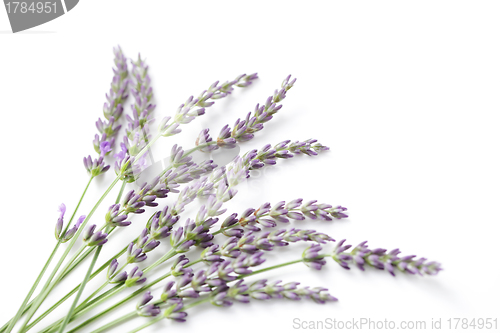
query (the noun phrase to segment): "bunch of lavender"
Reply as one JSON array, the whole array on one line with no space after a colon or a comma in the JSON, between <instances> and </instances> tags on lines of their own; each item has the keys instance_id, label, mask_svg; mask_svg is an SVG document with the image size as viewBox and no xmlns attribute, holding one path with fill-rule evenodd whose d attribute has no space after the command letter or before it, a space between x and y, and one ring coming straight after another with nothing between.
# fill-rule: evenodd
<instances>
[{"instance_id":1,"label":"bunch of lavender","mask_svg":"<svg viewBox=\"0 0 500 333\"><path fill-rule=\"evenodd\" d=\"M286 160L298 155L315 156L329 149L313 139L298 141L286 140L274 145L268 144L260 149L253 149L237 157L226 166L216 166L210 158L196 164L190 156L194 151L210 152L220 148L231 149L239 143L250 141L283 107L281 103L296 81L288 76L269 98L244 117L236 120L233 127L224 126L214 142L207 127L198 135L193 148L187 150L175 144L171 151L170 164L155 177L138 188L125 191L126 184L139 180L146 163L146 154L160 137L170 137L181 132L180 126L191 122L201 115L219 99L229 96L236 87L245 88L257 78L257 74L241 75L220 85L218 80L196 97L190 96L173 115L162 118L155 135L152 131L154 103L149 68L141 57L131 62L132 68L129 80L127 60L119 47L115 51L114 76L104 109L105 121L98 120L97 127L101 134L96 136L94 146L99 155L98 159L84 158L84 165L90 175L90 179L68 223L64 226L65 204L60 206L55 231L57 245L14 318L1 328L0 332L10 332L24 313L25 319L18 332L27 332L70 297L76 294L65 316L45 328L42 332L86 332L89 324L101 319L107 314L137 298L131 312L100 327L92 332L102 332L136 317L150 317L149 321L130 332L137 332L164 319L184 322L188 316L188 309L207 302L219 307L228 307L236 302L247 303L253 300L281 299L296 300L307 298L319 304L338 300L322 287L301 287L299 282L269 281L265 279L252 280L252 276L297 263L319 270L331 259L345 269L355 266L362 270L368 267L387 271L394 276L396 271L410 274L435 275L442 269L439 263L414 256L400 256L399 248L391 251L380 248L370 249L365 241L354 248L343 240L336 242L331 236L313 229L289 227L294 221L316 220L331 221L348 218L347 209L343 206L320 203L316 200L297 199L270 204L266 202L255 208L249 208L240 213L227 214L226 203L236 197L238 185L247 180L251 181L252 170L275 166L278 160ZM116 177L89 213L80 217L73 227L69 227L93 178L109 170L104 160L113 149L115 138L122 126L119 122L129 85L134 98L119 152L114 157ZM92 253L92 259L81 282L42 314L32 320L33 316L52 290ZM132 223L132 217L140 218L150 208L159 207L161 199L173 194L177 196L173 203L155 211L142 222L144 226L138 236L128 241L110 236ZM265 265L267 254L280 248L293 248L293 243L306 242L310 245L294 260L270 266ZM96 210L113 188L121 180L121 188L115 202L110 205L100 225L88 223ZM68 246L38 295L29 301L61 243L68 242ZM102 248L115 239L124 247L98 268L94 268ZM122 299L69 330L68 325L117 295L125 295ZM105 271L104 282L85 299L80 300L87 283ZM198 199L205 200L194 215L189 217L186 207ZM62 267L63 263L80 235L84 243ZM163 283L161 292L156 299L151 288ZM152 273L160 267L164 274L152 280ZM150 254L160 251L160 258L151 263ZM329 252L322 249L335 244ZM201 249L201 254L195 255L195 248Z\"/></svg>"}]
</instances>

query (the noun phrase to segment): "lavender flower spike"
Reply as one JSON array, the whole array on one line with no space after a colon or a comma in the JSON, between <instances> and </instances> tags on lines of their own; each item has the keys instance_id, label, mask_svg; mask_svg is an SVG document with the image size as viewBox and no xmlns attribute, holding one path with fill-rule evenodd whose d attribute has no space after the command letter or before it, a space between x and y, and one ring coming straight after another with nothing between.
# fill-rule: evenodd
<instances>
[{"instance_id":1,"label":"lavender flower spike","mask_svg":"<svg viewBox=\"0 0 500 333\"><path fill-rule=\"evenodd\" d=\"M142 277L143 273L141 270L139 270L138 266L136 266L129 272L127 280L126 278L125 285L128 287L130 287L142 284L146 281L146 280L147 279Z\"/></svg>"},{"instance_id":2,"label":"lavender flower spike","mask_svg":"<svg viewBox=\"0 0 500 333\"><path fill-rule=\"evenodd\" d=\"M102 136L96 135L94 142L94 147L97 153L102 156L106 155L112 150L103 151L101 143L105 142L109 142L109 148L112 148L115 141L115 137L121 126L119 125L115 126L115 124L119 119L123 112L123 104L126 100L128 96L127 90L128 84L128 75L127 60L119 46L113 49L115 57L114 61L115 65L113 69L114 75L111 83L111 87L109 92L106 96L107 101L104 105L103 110L103 114L106 119L104 122L99 118L95 125Z\"/></svg>"},{"instance_id":3,"label":"lavender flower spike","mask_svg":"<svg viewBox=\"0 0 500 333\"><path fill-rule=\"evenodd\" d=\"M79 217L75 225L65 233L64 238L63 236L61 242L64 243L70 240L75 234L79 228L81 224L82 224L86 217L87 216L83 215Z\"/></svg>"},{"instance_id":4,"label":"lavender flower spike","mask_svg":"<svg viewBox=\"0 0 500 333\"><path fill-rule=\"evenodd\" d=\"M89 247L95 246L99 246L104 244L108 241L107 236L107 234L101 231L94 232L96 228L96 227L95 223L94 225L87 226L83 233L83 239Z\"/></svg>"},{"instance_id":5,"label":"lavender flower spike","mask_svg":"<svg viewBox=\"0 0 500 333\"><path fill-rule=\"evenodd\" d=\"M150 139L149 128L154 121L151 115L156 106L151 103L153 96L153 92L150 86L150 78L148 74L148 67L139 55L137 61L133 62L132 75L133 86L132 93L136 101L132 106L132 116L127 115L128 126L126 130L127 134L120 145L121 151L115 155L115 173L128 182L132 182L136 180L146 165L146 155L143 155L140 159L136 161L135 156L146 147L149 139Z\"/></svg>"},{"instance_id":6,"label":"lavender flower spike","mask_svg":"<svg viewBox=\"0 0 500 333\"><path fill-rule=\"evenodd\" d=\"M55 235L56 239L60 241L62 243L64 243L68 241L73 237L80 226L84 220L85 220L86 216L80 216L76 223L73 227L69 229L62 235L63 228L64 222L64 215L66 211L66 206L63 204L61 204L58 209L59 213L59 217L56 223L55 231Z\"/></svg>"},{"instance_id":7,"label":"lavender flower spike","mask_svg":"<svg viewBox=\"0 0 500 333\"><path fill-rule=\"evenodd\" d=\"M108 211L105 216L105 220L107 224L113 227L124 227L130 225L131 223L130 221L126 221L128 217L128 215L122 213L124 212L120 210L121 206L120 204L114 204L109 207Z\"/></svg>"},{"instance_id":8,"label":"lavender flower spike","mask_svg":"<svg viewBox=\"0 0 500 333\"><path fill-rule=\"evenodd\" d=\"M292 88L297 79L290 80L291 76L289 75L283 82L280 90L276 90L273 96L269 96L265 103L261 105L257 104L253 113L248 113L245 119L237 119L231 131L230 125L225 125L220 132L216 142L213 142L222 148L234 148L237 142L244 142L253 139L254 133L263 129L266 122L270 121L273 117L282 107L282 105L278 103L285 99L287 91ZM208 135L208 128L207 130L205 135Z\"/></svg>"},{"instance_id":9,"label":"lavender flower spike","mask_svg":"<svg viewBox=\"0 0 500 333\"><path fill-rule=\"evenodd\" d=\"M304 251L302 257L306 265L317 270L321 270L322 266L326 264L326 261L322 258L325 256L319 255L319 253L322 249L320 245L318 244L312 244Z\"/></svg>"},{"instance_id":10,"label":"lavender flower spike","mask_svg":"<svg viewBox=\"0 0 500 333\"><path fill-rule=\"evenodd\" d=\"M345 245L345 239L339 242L331 255L334 260L345 269L350 269L350 264L356 265L359 269L364 270L365 265L373 267L382 270L387 270L393 277L395 269L411 274L428 275L435 275L442 269L440 264L434 261L429 262L424 258L416 259L414 255L399 257L400 249L395 249L389 252L383 248L369 249L366 241L361 243L348 252L346 251L351 248L351 245Z\"/></svg>"},{"instance_id":11,"label":"lavender flower spike","mask_svg":"<svg viewBox=\"0 0 500 333\"><path fill-rule=\"evenodd\" d=\"M66 211L66 207L64 203L62 203L58 208L59 215L58 219L56 223L55 230L55 236L57 240L59 240L61 235L60 235L62 231L64 222L64 216Z\"/></svg>"},{"instance_id":12,"label":"lavender flower spike","mask_svg":"<svg viewBox=\"0 0 500 333\"><path fill-rule=\"evenodd\" d=\"M245 87L251 84L251 82L257 78L257 73L249 75L240 75L232 81L228 81L219 85L219 81L217 81L211 85L208 89L203 91L197 98L190 96L186 101L186 102L180 105L175 114L172 123L169 121L173 118L166 117L160 122L159 131L162 136L171 136L180 133L179 125L189 123L197 117L203 115L206 109L214 104L210 99L213 100L223 98L230 94L234 90L233 86Z\"/></svg>"}]
</instances>

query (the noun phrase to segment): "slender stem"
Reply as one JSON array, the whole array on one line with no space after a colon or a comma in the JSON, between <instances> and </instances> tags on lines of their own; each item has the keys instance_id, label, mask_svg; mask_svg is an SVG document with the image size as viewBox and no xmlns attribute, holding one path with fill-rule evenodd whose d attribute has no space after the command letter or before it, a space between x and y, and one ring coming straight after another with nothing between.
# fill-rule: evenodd
<instances>
[{"instance_id":1,"label":"slender stem","mask_svg":"<svg viewBox=\"0 0 500 333\"><path fill-rule=\"evenodd\" d=\"M104 293L100 295L93 300L86 305L90 306L111 294L117 290L118 289L122 290L120 286L115 286L114 288L110 289ZM61 323L62 323L64 318L63 318L59 320L46 327L39 332L41 332L45 333L52 332L58 328ZM85 313L79 313L77 312L81 310L78 306L75 311L78 313L71 318L70 322L78 318ZM32 328L29 325L28 328ZM34 322L32 325L35 326Z\"/></svg>"},{"instance_id":2,"label":"slender stem","mask_svg":"<svg viewBox=\"0 0 500 333\"><path fill-rule=\"evenodd\" d=\"M131 333L135 333L140 331L145 328L150 326L164 319L164 317L163 316L159 316L155 318L140 326L128 332Z\"/></svg>"},{"instance_id":3,"label":"slender stem","mask_svg":"<svg viewBox=\"0 0 500 333\"><path fill-rule=\"evenodd\" d=\"M36 280L25 299L24 300L21 306L18 310L16 314L8 323L8 328L7 326L5 332L11 332L15 324L24 312L26 308L26 304L32 295L34 291L38 285L41 279L53 258L59 247L61 243L62 242L58 241L42 270L38 276Z\"/></svg>"},{"instance_id":4,"label":"slender stem","mask_svg":"<svg viewBox=\"0 0 500 333\"><path fill-rule=\"evenodd\" d=\"M111 297L125 288L125 285L121 285L123 286L112 293L101 299L97 302L93 302L87 306L86 307L84 303L84 308L77 312L76 315L69 320L72 321L85 313L89 311ZM132 298L138 295L150 287L166 278L166 277L171 275L168 273L163 276L148 284L142 287L114 306L116 307L122 304ZM172 249L156 262L144 270L142 271L145 273L149 270L166 261L171 258L177 253ZM91 322L95 318L91 318ZM110 312L113 309L109 309Z\"/></svg>"},{"instance_id":5,"label":"slender stem","mask_svg":"<svg viewBox=\"0 0 500 333\"><path fill-rule=\"evenodd\" d=\"M95 291L80 304L77 309L80 309L84 307L84 305L88 303L93 300L95 296L104 289L109 283L109 281L107 281L104 283Z\"/></svg>"},{"instance_id":6,"label":"slender stem","mask_svg":"<svg viewBox=\"0 0 500 333\"><path fill-rule=\"evenodd\" d=\"M59 331L59 333L63 333L70 319L71 318L86 285L89 280L94 267L102 249L102 246L98 246L97 250L95 251L93 259L81 284L80 284L78 292L72 304L68 313L63 322ZM123 181L118 195L115 201L115 204L119 202L121 198L127 183ZM102 288L108 284L107 280L106 283L94 294L92 294L90 298L86 299L83 303L84 304L95 296L95 294L99 292Z\"/></svg>"},{"instance_id":7,"label":"slender stem","mask_svg":"<svg viewBox=\"0 0 500 333\"><path fill-rule=\"evenodd\" d=\"M123 181L121 186L120 189L119 193L116 200L115 199L115 204L118 204L121 199L122 196L127 183L128 182Z\"/></svg>"},{"instance_id":8,"label":"slender stem","mask_svg":"<svg viewBox=\"0 0 500 333\"><path fill-rule=\"evenodd\" d=\"M100 318L101 317L106 314L125 303L131 299L141 294L148 289L152 287L165 279L172 274L169 272L160 277L153 281L143 286L142 287L126 297L109 308L103 311L97 315L89 319L72 330L67 333L75 332L81 328ZM76 319L88 311L95 307L93 306L89 308L85 308L82 312L77 313L72 320ZM197 260L189 263L185 267L189 267L203 261L200 259ZM96 306L101 303L94 305Z\"/></svg>"},{"instance_id":9,"label":"slender stem","mask_svg":"<svg viewBox=\"0 0 500 333\"><path fill-rule=\"evenodd\" d=\"M99 256L103 246L99 246L97 250L95 251L93 259L81 284L80 285L79 290L75 298L73 303L70 308L66 317L65 318L59 331L59 333L63 333L64 330L67 325L80 298L94 268L96 262ZM127 183L126 182L122 182L119 193L115 201L115 204L119 202L121 198ZM96 293L109 283L107 280L106 282ZM87 299L82 303L84 304L90 299ZM92 294L90 298L91 299L93 298L94 294Z\"/></svg>"},{"instance_id":10,"label":"slender stem","mask_svg":"<svg viewBox=\"0 0 500 333\"><path fill-rule=\"evenodd\" d=\"M208 143L201 145L192 148L185 152L183 156L187 156L200 149L214 143ZM83 259L90 254L93 249L89 250L82 256L83 258L78 258L76 264L74 262L69 268L69 272L80 263ZM165 256L155 263L153 267L148 267L144 272L152 269L169 259ZM68 298L67 296L55 305L56 306L51 307L50 311L46 314L42 315L40 319L44 317L64 301ZM160 136L156 136L144 149L144 151L156 141ZM95 291L89 298L84 301L81 305L85 305L85 303L95 295ZM101 266L100 271L110 263L106 263L105 265ZM173 167L171 165L165 169L164 172ZM69 293L73 294L78 287L73 290ZM119 193L121 194L123 190L123 185ZM103 286L101 286L98 291L101 290ZM120 255L124 253L123 249ZM92 279L95 275L92 275L91 278ZM134 242L138 239L136 238ZM63 278L66 274L62 276ZM126 246L125 249L126 251Z\"/></svg>"},{"instance_id":11,"label":"slender stem","mask_svg":"<svg viewBox=\"0 0 500 333\"><path fill-rule=\"evenodd\" d=\"M110 307L97 315L89 319L72 330L67 333L72 333L76 332L80 329L100 318L104 315L112 311L136 296L142 293L153 286L162 281L171 275L169 272L139 289L119 302ZM235 280L240 280L247 277L257 274L272 270L305 261L302 259L303 258L291 261L261 269L248 274L243 274L238 276ZM185 306L184 309L190 308L198 304L206 301L208 299L201 300L200 300L191 304ZM187 264L186 267L194 265L202 261L200 258ZM134 312L127 315L127 321L133 314L138 315ZM117 325L120 321L116 320L113 322L113 326ZM101 331L94 331L97 332L103 332ZM84 310L88 311L89 309Z\"/></svg>"},{"instance_id":12,"label":"slender stem","mask_svg":"<svg viewBox=\"0 0 500 333\"><path fill-rule=\"evenodd\" d=\"M97 315L89 319L72 330L67 333L73 333L94 321L118 307L125 303L131 299L141 294L146 290L160 282L172 274L169 272L137 290L123 299L107 309L103 311ZM80 316L79 312L74 319ZM91 309L85 309L85 312L89 311ZM187 267L189 265L189 264L185 266Z\"/></svg>"},{"instance_id":13,"label":"slender stem","mask_svg":"<svg viewBox=\"0 0 500 333\"><path fill-rule=\"evenodd\" d=\"M21 306L14 317L10 322L5 332L9 333L11 331L18 320L23 313L28 302L38 285L40 281L51 262L61 243L61 240L58 241L54 248L52 252L31 288L24 300ZM79 200L77 205L74 210L71 217L64 230L62 231L61 236L64 236L74 217L94 177L90 177L90 178Z\"/></svg>"},{"instance_id":14,"label":"slender stem","mask_svg":"<svg viewBox=\"0 0 500 333\"><path fill-rule=\"evenodd\" d=\"M84 227L97 207L107 195L112 187L117 183L119 177L117 177L110 187L101 198L82 225L81 228L74 237L67 249L51 274L51 276L46 283L39 294L30 305L27 318L21 328L20 333L24 330L29 321L47 296L51 289L47 293L46 289L72 247ZM149 142L147 142L146 146L136 155L133 164L138 161L161 136L160 132ZM11 320L8 324L8 330L11 331L16 322L20 315L26 313L25 309L23 309L31 296L29 295L19 310L15 317L17 319ZM188 155L197 150L204 147L215 143L216 142L212 142L193 148L184 155ZM175 123L179 123L179 121L174 121L174 123L170 124L167 129L174 125ZM67 275L65 271L63 271L61 277L62 278ZM75 266L70 266L69 268L70 272ZM33 293L35 288L32 288L31 294ZM87 256L88 252L84 255ZM40 274L43 275L44 271ZM76 209L73 215L76 213ZM39 281L37 278L37 284ZM54 252L57 250L57 247Z\"/></svg>"},{"instance_id":15,"label":"slender stem","mask_svg":"<svg viewBox=\"0 0 500 333\"><path fill-rule=\"evenodd\" d=\"M85 259L93 252L94 252L96 248L95 247L91 247L86 249L85 253L81 254L78 258L73 261L69 267L65 270L63 275L61 276L61 280L63 279ZM56 282L60 282L60 279L59 281Z\"/></svg>"},{"instance_id":16,"label":"slender stem","mask_svg":"<svg viewBox=\"0 0 500 333\"><path fill-rule=\"evenodd\" d=\"M91 302L94 304L89 304L89 307L86 307L84 303L80 305L83 306L77 314L80 315L87 312L91 309L100 304L117 293L124 288L119 288L112 293L103 298L97 302ZM143 271L144 275L149 270L166 261L173 257L176 253L176 251L172 249L156 262L144 270ZM144 286L132 294L135 298L135 296L156 283L160 281L165 277L161 277L149 284ZM170 273L167 273L167 276L170 276ZM77 318L72 318L73 320Z\"/></svg>"},{"instance_id":17,"label":"slender stem","mask_svg":"<svg viewBox=\"0 0 500 333\"><path fill-rule=\"evenodd\" d=\"M89 301L85 304L82 304L77 307L76 310L78 313L84 310L87 306L91 306L95 304L96 304L96 306L100 304L104 301L108 299L108 296L112 296L117 292L123 291L124 287L123 285L115 285L114 287L101 294L93 299ZM95 303L99 302L99 304Z\"/></svg>"},{"instance_id":18,"label":"slender stem","mask_svg":"<svg viewBox=\"0 0 500 333\"><path fill-rule=\"evenodd\" d=\"M144 274L155 268L159 265L165 262L170 259L178 253L173 249L172 249L164 255L154 263L149 266L143 270L143 272Z\"/></svg>"},{"instance_id":19,"label":"slender stem","mask_svg":"<svg viewBox=\"0 0 500 333\"><path fill-rule=\"evenodd\" d=\"M93 251L96 249L90 247L84 255L80 257L69 267L69 271L73 270L77 265ZM215 143L213 141L208 143L193 147L184 153L183 157L187 156L198 150L208 146ZM117 258L123 254L127 250L127 245L123 250L116 255L109 261L98 269L102 271L103 267L107 267L112 259ZM122 194L124 187L125 183L123 183L118 197L120 198ZM85 304L87 301L95 296L96 292L94 292L88 299L81 304ZM163 172L163 175L167 171L172 168L172 165L168 166ZM97 292L103 289L106 284L98 288ZM132 242L135 243L139 238L135 238ZM150 220L155 214L155 213L151 215ZM95 275L92 275L91 278L92 279ZM120 201L118 198L116 202ZM113 231L112 229L108 235ZM62 276L65 277L66 275Z\"/></svg>"},{"instance_id":20,"label":"slender stem","mask_svg":"<svg viewBox=\"0 0 500 333\"><path fill-rule=\"evenodd\" d=\"M34 326L49 314L61 304L76 292L77 292L80 286L81 285L78 285L68 293L50 308L46 311L29 325L27 326L27 330L31 329ZM98 269L91 275L90 279L92 279L105 269L107 267L108 267L112 260L117 258L126 252L127 247L125 247L125 248L110 259ZM85 253L88 255L90 252Z\"/></svg>"},{"instance_id":21,"label":"slender stem","mask_svg":"<svg viewBox=\"0 0 500 333\"><path fill-rule=\"evenodd\" d=\"M100 329L90 332L95 333L103 332L108 329L131 319L138 316L137 311L133 311L125 315L116 319L108 324L104 325ZM186 310L206 302L211 299L207 296L206 298L200 299L183 307L182 310ZM160 315L139 328L136 328L135 332L136 332L157 322L165 318L161 315ZM76 328L74 331L70 331L67 333L72 333L76 332Z\"/></svg>"},{"instance_id":22,"label":"slender stem","mask_svg":"<svg viewBox=\"0 0 500 333\"><path fill-rule=\"evenodd\" d=\"M98 329L91 332L92 333L96 333L103 332L110 328L119 324L136 316L136 312L132 312L119 318L103 326ZM73 332L75 331L71 331L69 332Z\"/></svg>"},{"instance_id":23,"label":"slender stem","mask_svg":"<svg viewBox=\"0 0 500 333\"><path fill-rule=\"evenodd\" d=\"M243 274L238 276L237 279L242 279L250 276L268 271L279 268L294 264L297 263L305 261L301 258L302 259L299 259L276 265L265 268L258 270L251 272L253 273Z\"/></svg>"},{"instance_id":24,"label":"slender stem","mask_svg":"<svg viewBox=\"0 0 500 333\"><path fill-rule=\"evenodd\" d=\"M138 161L148 150L161 136L161 135L159 132L151 141L147 143L144 147L135 157L135 158L134 162Z\"/></svg>"},{"instance_id":25,"label":"slender stem","mask_svg":"<svg viewBox=\"0 0 500 333\"><path fill-rule=\"evenodd\" d=\"M95 251L93 259L81 284L78 292L64 320L60 329L59 328L59 333L63 333L66 327L81 296L86 285L89 280L91 273L102 249L102 245Z\"/></svg>"},{"instance_id":26,"label":"slender stem","mask_svg":"<svg viewBox=\"0 0 500 333\"><path fill-rule=\"evenodd\" d=\"M101 203L116 184L119 180L119 177L116 177L109 187L94 206L91 211L82 224L70 242L62 256L46 282L40 293L36 298L28 313L25 321L21 327L19 333L25 332L25 329L30 320L43 301L44 301L50 291L48 288L52 280L57 272L69 253L74 244L85 227L87 223L97 209ZM59 278L63 274L60 274Z\"/></svg>"},{"instance_id":27,"label":"slender stem","mask_svg":"<svg viewBox=\"0 0 500 333\"><path fill-rule=\"evenodd\" d=\"M305 261L302 259L298 259L292 261L272 266L259 270L253 272L248 274L243 274L238 276L237 279L238 280L257 274L283 267ZM139 331L146 327L150 326L163 319L163 316L159 315L158 317L139 327L129 332L134 333ZM206 302L210 300L208 296L207 298L200 299L183 307L182 310L186 310L193 307ZM126 315L127 320L133 316L138 314L134 311ZM113 326L118 324L121 318L119 318L113 322ZM125 321L124 319L120 321Z\"/></svg>"},{"instance_id":28,"label":"slender stem","mask_svg":"<svg viewBox=\"0 0 500 333\"><path fill-rule=\"evenodd\" d=\"M192 303L188 304L182 308L182 310L186 310L193 307L197 306L197 305L205 303L210 300L210 297L205 297L207 298L200 299Z\"/></svg>"},{"instance_id":29,"label":"slender stem","mask_svg":"<svg viewBox=\"0 0 500 333\"><path fill-rule=\"evenodd\" d=\"M182 157L185 157L193 153L198 150L202 149L211 145L217 144L217 142L216 141L212 141L204 144L201 144L190 149L186 151Z\"/></svg>"}]
</instances>

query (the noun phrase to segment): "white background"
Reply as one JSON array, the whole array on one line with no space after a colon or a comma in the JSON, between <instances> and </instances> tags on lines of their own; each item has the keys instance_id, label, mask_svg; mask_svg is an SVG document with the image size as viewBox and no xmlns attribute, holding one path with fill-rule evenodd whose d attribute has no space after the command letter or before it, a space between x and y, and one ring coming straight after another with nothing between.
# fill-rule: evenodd
<instances>
[{"instance_id":1,"label":"white background","mask_svg":"<svg viewBox=\"0 0 500 333\"><path fill-rule=\"evenodd\" d=\"M319 273L300 264L265 274L265 278L299 281L306 285L327 287L340 301L321 306L306 300L295 302L283 300L257 301L222 309L207 305L192 309L185 324L164 321L143 332L168 331L201 332L237 331L241 332L304 331L309 329L294 329L293 320L312 321L331 319L422 320L428 322L441 318L444 329L447 318L499 318L498 304L500 271L498 261L500 161L499 157L500 61L500 4L495 1L315 1L310 3L291 1L202 1L83 1L61 18L22 33L11 34L6 12L0 9L0 67L2 211L2 260L0 318L2 324L14 314L56 242L53 233L59 203L66 203L69 217L87 180L81 157L93 153L92 141L112 75L112 47L119 44L130 58L141 52L149 65L157 105L156 118L171 114L189 96L198 94L215 80L230 80L240 73L258 72L260 78L248 89L237 89L232 96L215 104L206 115L183 128L181 135L160 141L154 154L164 158L175 141L191 147L198 132L209 125L215 137L224 124L231 124L266 99L289 73L299 80L288 94L283 108L254 140L241 146L242 152L286 139L303 140L313 136L332 149L318 158L298 158L280 163L242 184L238 196L228 206L230 212L298 197L349 207L350 219L332 223L309 221L293 224L297 228L314 228L355 245L366 239L372 247L400 248L404 254L414 254L442 262L444 270L436 277L391 275L374 269L345 271L332 261ZM134 226L122 231L104 248L100 263L135 236L147 215L134 217ZM78 214L86 214L115 175L112 171L92 185ZM297 244L268 255L268 263L279 263L299 256L305 244ZM47 306L81 280L85 270L79 270L46 302ZM106 207L113 201L114 191L92 219L100 225ZM126 332L146 321L138 318L112 332ZM92 328L134 309L132 302ZM41 323L45 326L68 311L64 309ZM89 284L87 292L103 283L102 276Z\"/></svg>"}]
</instances>

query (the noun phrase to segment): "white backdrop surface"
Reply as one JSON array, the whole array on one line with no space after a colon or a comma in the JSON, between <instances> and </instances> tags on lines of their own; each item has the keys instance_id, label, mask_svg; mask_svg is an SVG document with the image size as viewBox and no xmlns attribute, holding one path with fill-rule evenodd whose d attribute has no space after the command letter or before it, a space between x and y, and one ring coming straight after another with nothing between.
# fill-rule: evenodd
<instances>
[{"instance_id":1,"label":"white backdrop surface","mask_svg":"<svg viewBox=\"0 0 500 333\"><path fill-rule=\"evenodd\" d=\"M207 304L191 310L186 323L162 322L143 331L228 332L297 332L314 330L310 322L330 320L425 321L427 327L420 332L432 331L430 322L440 320L445 331L448 318L496 318L499 322L500 270L498 262L500 163L499 153L500 67L500 4L495 1L358 1L354 2L324 1L301 2L295 1L84 1L63 17L22 33L10 34L6 11L0 10L0 70L2 174L2 257L0 324L12 317L55 244L53 233L59 203L64 202L71 213L87 180L81 157L93 154L92 141L112 75L112 47L120 44L126 56L135 58L140 51L150 67L158 120L172 113L189 96L198 94L216 80L230 80L240 73L259 72L259 79L249 88L236 90L232 96L217 102L204 116L185 126L177 137L162 139L155 148L155 157L165 158L174 142L190 148L201 128L210 127L214 137L225 123L231 124L268 98L289 73L298 79L279 112L252 141L241 145L242 152L287 139L296 140L315 138L332 149L316 158L297 158L256 173L240 187L237 197L227 205L229 212L300 197L348 207L350 219L331 223L316 221L296 222L292 227L316 229L355 245L367 239L371 247L400 248L403 254L414 254L441 262L444 270L436 277L395 276L374 269L345 271L330 259L322 271L314 271L301 264L267 273L261 277L327 287L340 302L319 305L307 300L296 302L283 300L257 301L221 309ZM134 217L134 226L120 232L103 250L98 265L140 231L147 214ZM114 177L113 170L92 185L78 212L85 215ZM298 257L305 245L296 244L269 254L268 265ZM82 279L85 270L79 269L45 304L51 304ZM83 331L87 332L135 308L135 301ZM117 188L92 218L98 225L117 192ZM124 333L147 320L141 317L111 331ZM43 320L40 329L66 313L66 307ZM88 284L85 295L102 283L102 276ZM470 327L466 332L483 331ZM173 202L174 195L163 203Z\"/></svg>"}]
</instances>

